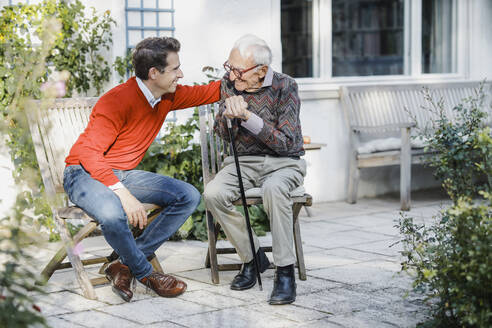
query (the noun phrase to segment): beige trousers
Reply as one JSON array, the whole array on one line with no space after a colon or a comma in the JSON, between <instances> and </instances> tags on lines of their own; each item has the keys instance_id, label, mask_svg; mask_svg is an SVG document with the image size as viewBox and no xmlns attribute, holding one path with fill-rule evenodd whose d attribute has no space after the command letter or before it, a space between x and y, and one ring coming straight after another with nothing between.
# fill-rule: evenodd
<instances>
[{"instance_id":1,"label":"beige trousers","mask_svg":"<svg viewBox=\"0 0 492 328\"><path fill-rule=\"evenodd\" d=\"M261 187L264 208L269 218L272 235L272 243L274 263L278 266L285 266L296 263L294 247L292 201L290 197L290 192L302 184L306 171L306 162L302 159L294 159L286 157L258 156L241 156L239 158L243 183L246 190L257 187ZM248 262L253 259L244 217L231 203L240 198L240 192L234 159L231 155L224 160L224 167L220 170L212 181L205 186L204 197L207 208L223 228L229 241L233 244L243 262ZM256 236L253 232L255 247L258 251L259 244Z\"/></svg>"}]
</instances>

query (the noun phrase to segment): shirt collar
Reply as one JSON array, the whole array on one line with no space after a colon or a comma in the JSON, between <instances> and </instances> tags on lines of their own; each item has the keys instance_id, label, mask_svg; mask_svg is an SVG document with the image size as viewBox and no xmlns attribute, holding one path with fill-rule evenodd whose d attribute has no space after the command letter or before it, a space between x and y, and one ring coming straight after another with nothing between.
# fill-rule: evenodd
<instances>
[{"instance_id":1,"label":"shirt collar","mask_svg":"<svg viewBox=\"0 0 492 328\"><path fill-rule=\"evenodd\" d=\"M261 87L270 87L272 85L273 75L273 71L271 67L269 66L268 65L268 70L265 76L263 83Z\"/></svg>"},{"instance_id":2,"label":"shirt collar","mask_svg":"<svg viewBox=\"0 0 492 328\"><path fill-rule=\"evenodd\" d=\"M154 97L149 89L143 82L139 77L136 77L137 84L152 108L154 108L155 107L157 103L161 101L161 97L157 98L157 99Z\"/></svg>"}]
</instances>

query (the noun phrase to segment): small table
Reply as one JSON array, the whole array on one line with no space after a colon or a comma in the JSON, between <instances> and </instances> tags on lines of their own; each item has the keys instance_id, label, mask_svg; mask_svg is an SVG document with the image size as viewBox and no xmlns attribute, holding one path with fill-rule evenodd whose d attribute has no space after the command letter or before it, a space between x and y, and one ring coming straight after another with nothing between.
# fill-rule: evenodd
<instances>
[{"instance_id":1,"label":"small table","mask_svg":"<svg viewBox=\"0 0 492 328\"><path fill-rule=\"evenodd\" d=\"M318 150L327 145L323 143L307 143L309 144L304 144L303 147L305 151L316 150ZM308 217L312 217L312 213L310 209L308 207L304 207L304 208L306 211Z\"/></svg>"}]
</instances>

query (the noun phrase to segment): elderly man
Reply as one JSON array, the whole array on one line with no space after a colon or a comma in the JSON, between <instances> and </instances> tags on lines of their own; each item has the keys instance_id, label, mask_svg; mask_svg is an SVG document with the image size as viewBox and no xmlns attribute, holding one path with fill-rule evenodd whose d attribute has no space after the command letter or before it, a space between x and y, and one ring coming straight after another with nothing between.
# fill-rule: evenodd
<instances>
[{"instance_id":1,"label":"elderly man","mask_svg":"<svg viewBox=\"0 0 492 328\"><path fill-rule=\"evenodd\" d=\"M130 301L133 295L130 284L134 277L162 297L175 297L186 291L186 283L172 276L154 271L149 261L161 244L174 234L193 212L200 201L200 194L194 187L187 183L165 176L135 169L160 130L167 114L171 111L219 101L220 81L202 86L184 86L177 83L183 77L178 54L180 47L178 40L168 37L146 38L137 45L133 54L133 64L136 76L103 95L93 108L88 125L71 149L66 161L67 165L64 172L64 188L71 201L100 223L104 237L121 259L110 264L105 272L116 293L126 301ZM147 225L147 217L142 203L152 203L165 208L153 221L135 241L128 226L128 222L141 229Z\"/></svg>"},{"instance_id":2,"label":"elderly man","mask_svg":"<svg viewBox=\"0 0 492 328\"><path fill-rule=\"evenodd\" d=\"M296 82L289 76L273 71L270 66L272 57L270 47L261 39L252 35L245 35L236 42L224 67L227 72L222 81L220 98L224 100L215 121L215 131L229 141L225 117L232 118L238 123L234 127L235 140L245 189L261 187L264 207L269 217L273 242L273 255L276 271L273 290L269 302L271 304L287 304L295 301L296 293L294 266L296 260L293 243L293 218L290 192L302 184L306 169L305 161L299 157L304 155L303 142L299 117L300 104ZM224 162L224 167L205 188L204 197L207 207L222 226L228 238L236 249L243 263L242 267L231 283L231 290L246 290L256 285L256 272L253 254L250 247L244 218L231 203L241 197L233 157L227 157ZM254 236L255 247L260 260L259 267L261 272L265 271L271 263L259 246L258 239Z\"/></svg>"}]
</instances>

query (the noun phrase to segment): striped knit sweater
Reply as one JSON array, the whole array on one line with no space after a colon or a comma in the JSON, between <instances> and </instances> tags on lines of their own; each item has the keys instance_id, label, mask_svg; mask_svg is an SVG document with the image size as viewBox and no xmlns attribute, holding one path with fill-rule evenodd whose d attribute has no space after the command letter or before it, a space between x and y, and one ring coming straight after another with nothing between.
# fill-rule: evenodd
<instances>
[{"instance_id":1,"label":"striped knit sweater","mask_svg":"<svg viewBox=\"0 0 492 328\"><path fill-rule=\"evenodd\" d=\"M221 80L221 100L219 112L216 116L214 128L215 132L226 140L230 141L225 117L221 115L224 111L224 99L236 95L241 95L248 104L248 110L263 119L263 128L256 136L244 127L234 123L233 130L238 156L249 155L296 156L304 155L302 131L299 117L300 107L300 102L297 85L294 79L284 74L273 72L272 86L261 87L258 91L251 93L237 91L234 87L234 83L229 80L227 75Z\"/></svg>"}]
</instances>

